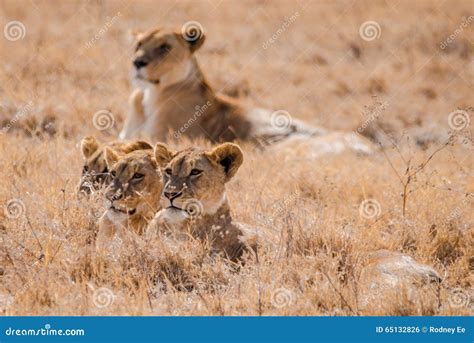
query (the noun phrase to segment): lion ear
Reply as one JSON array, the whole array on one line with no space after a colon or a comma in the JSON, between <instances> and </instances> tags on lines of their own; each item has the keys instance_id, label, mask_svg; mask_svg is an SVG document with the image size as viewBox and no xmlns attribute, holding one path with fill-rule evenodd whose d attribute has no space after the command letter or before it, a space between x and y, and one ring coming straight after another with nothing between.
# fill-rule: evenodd
<instances>
[{"instance_id":1,"label":"lion ear","mask_svg":"<svg viewBox=\"0 0 474 343\"><path fill-rule=\"evenodd\" d=\"M190 44L190 49L193 54L196 51L203 45L206 38L205 34L202 32L198 38L198 39L190 41L188 41L189 46Z\"/></svg>"},{"instance_id":2,"label":"lion ear","mask_svg":"<svg viewBox=\"0 0 474 343\"><path fill-rule=\"evenodd\" d=\"M143 32L135 29L131 29L129 30L128 31L128 37L130 42L134 42L140 40L142 37L143 39L144 34Z\"/></svg>"},{"instance_id":3,"label":"lion ear","mask_svg":"<svg viewBox=\"0 0 474 343\"><path fill-rule=\"evenodd\" d=\"M136 141L129 143L124 147L124 151L128 153L138 150L144 150L153 149L153 146L148 143L149 142L141 141Z\"/></svg>"},{"instance_id":4,"label":"lion ear","mask_svg":"<svg viewBox=\"0 0 474 343\"><path fill-rule=\"evenodd\" d=\"M108 169L110 170L113 166L119 159L119 158L118 154L109 147L105 147L104 154L105 159Z\"/></svg>"},{"instance_id":5,"label":"lion ear","mask_svg":"<svg viewBox=\"0 0 474 343\"><path fill-rule=\"evenodd\" d=\"M82 139L81 144L81 151L84 158L85 159L87 159L95 153L99 147L99 145L95 137L91 136L87 136Z\"/></svg>"},{"instance_id":6,"label":"lion ear","mask_svg":"<svg viewBox=\"0 0 474 343\"><path fill-rule=\"evenodd\" d=\"M223 167L227 182L234 176L239 168L243 162L243 153L239 146L235 144L231 143L224 143L211 150L207 155L210 159L216 162Z\"/></svg>"},{"instance_id":7,"label":"lion ear","mask_svg":"<svg viewBox=\"0 0 474 343\"><path fill-rule=\"evenodd\" d=\"M171 160L175 154L175 151L170 150L165 144L161 143L157 143L154 149L155 160L160 167L163 167L167 165Z\"/></svg>"},{"instance_id":8,"label":"lion ear","mask_svg":"<svg viewBox=\"0 0 474 343\"><path fill-rule=\"evenodd\" d=\"M200 27L191 27L186 28L186 26L183 26L183 28L182 32L178 33L178 34L185 42L188 46L192 54L196 51L204 44L206 37L205 33L202 31Z\"/></svg>"}]
</instances>

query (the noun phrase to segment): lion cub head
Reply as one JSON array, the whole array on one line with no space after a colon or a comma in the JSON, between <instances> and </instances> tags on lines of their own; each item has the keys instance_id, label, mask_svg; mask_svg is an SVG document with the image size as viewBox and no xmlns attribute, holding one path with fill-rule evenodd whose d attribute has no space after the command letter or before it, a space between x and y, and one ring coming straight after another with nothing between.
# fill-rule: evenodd
<instances>
[{"instance_id":1,"label":"lion cub head","mask_svg":"<svg viewBox=\"0 0 474 343\"><path fill-rule=\"evenodd\" d=\"M153 150L137 150L122 156L118 154L110 148L106 146L105 151L105 158L107 166L110 171L111 180L105 194L106 198L110 201L109 213L113 220L127 218L131 220L145 220L152 217L159 208L159 201L163 186L162 175L154 159Z\"/></svg>"},{"instance_id":2,"label":"lion cub head","mask_svg":"<svg viewBox=\"0 0 474 343\"><path fill-rule=\"evenodd\" d=\"M168 30L157 28L144 33L135 33L135 53L133 57L133 61L134 71L138 79L142 79L154 84L159 84L162 77L166 74L178 77L189 72L188 67L194 52L201 47L204 42L205 37L201 29L197 27L184 28L183 32Z\"/></svg>"},{"instance_id":3,"label":"lion cub head","mask_svg":"<svg viewBox=\"0 0 474 343\"><path fill-rule=\"evenodd\" d=\"M243 153L237 145L230 143L225 143L208 151L195 148L190 148L176 153L162 143L158 143L155 148L155 159L162 169L164 176L164 186L161 199L162 214L173 222L180 222L184 220L204 216L213 216L222 206L227 204L225 185L236 173L243 161Z\"/></svg>"},{"instance_id":4,"label":"lion cub head","mask_svg":"<svg viewBox=\"0 0 474 343\"><path fill-rule=\"evenodd\" d=\"M108 184L110 180L109 173L109 169L106 162L104 152L106 147L113 149L117 154L122 155L137 150L154 149L151 145L144 141L124 142L114 142L107 144L101 144L92 136L87 136L81 140L81 150L84 162L81 179L78 190L80 194L85 194L87 195L99 189L103 186Z\"/></svg>"}]
</instances>

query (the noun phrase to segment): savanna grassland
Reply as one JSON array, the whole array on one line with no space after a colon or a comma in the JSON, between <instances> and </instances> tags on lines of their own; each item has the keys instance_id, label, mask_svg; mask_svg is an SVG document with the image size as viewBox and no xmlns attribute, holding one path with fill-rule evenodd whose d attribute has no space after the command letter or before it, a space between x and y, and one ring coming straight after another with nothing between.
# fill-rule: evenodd
<instances>
[{"instance_id":1,"label":"savanna grassland","mask_svg":"<svg viewBox=\"0 0 474 343\"><path fill-rule=\"evenodd\" d=\"M474 218L473 137L474 22L472 1L106 1L69 1L1 0L0 77L0 306L1 315L370 315L472 315ZM178 251L163 246L151 252L137 250L122 256L119 249L112 260L94 254L97 223L105 205L99 193L87 203L79 201L75 195L83 164L78 143L87 134L106 142L115 139L124 121L129 93L132 46L128 31L166 25L179 27L189 20L201 23L207 40L196 56L214 89L253 105L287 111L291 116L330 130L356 131L366 136L379 148L370 156L349 152L309 159L297 152L261 151L244 144L245 162L227 189L234 219L262 229L258 261L251 257L238 269L230 267L224 260L207 258L206 247L193 242ZM435 269L443 281L414 293L399 288L389 295L364 304L363 262L367 253L380 249L402 252ZM114 125L101 131L92 119L99 110L113 113ZM183 141L178 147L208 143Z\"/></svg>"}]
</instances>

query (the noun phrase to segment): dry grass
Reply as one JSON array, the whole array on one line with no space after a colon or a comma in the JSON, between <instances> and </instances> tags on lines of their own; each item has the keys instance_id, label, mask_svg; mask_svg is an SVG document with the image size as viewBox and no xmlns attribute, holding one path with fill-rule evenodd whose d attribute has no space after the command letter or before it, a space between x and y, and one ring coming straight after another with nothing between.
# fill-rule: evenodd
<instances>
[{"instance_id":1,"label":"dry grass","mask_svg":"<svg viewBox=\"0 0 474 343\"><path fill-rule=\"evenodd\" d=\"M425 315L468 315L472 305L452 306L453 291L458 288L468 295L473 286L473 184L472 124L458 133L455 139L438 153L407 185L405 211L403 215L403 196L408 160L413 171L449 137L448 114L460 108L472 117L472 22L443 50L439 46L472 12L471 1L401 1L397 3L312 1L290 2L242 1L162 2L79 2L1 1L0 11L2 24L19 19L26 27L26 37L17 41L0 40L0 55L3 62L0 74L0 122L13 126L0 136L0 204L18 198L25 209L18 218L7 218L8 212L0 211L0 312L12 315L360 315L361 265L367 252L382 248L404 252L435 268L444 279L432 297L428 291L412 296L402 289L375 304L366 314ZM215 88L254 104L289 111L293 116L330 129L355 130L366 122L378 100L387 104L363 132L382 141L385 149L367 157L346 154L313 160L257 151L245 146L245 163L229 186L229 196L235 219L260 227L266 232L257 262L251 259L237 271L221 261L210 261L202 244L191 242L177 251L164 244L150 251L132 250L111 260L94 254L93 245L102 204L100 200L79 205L74 194L81 170L81 159L77 144L83 136L93 134L104 140L113 139L121 126L130 89L128 78L130 48L126 30L162 24L180 25L188 20L198 20L207 32L207 42L197 55ZM103 108L111 111L116 117L116 127L102 132L93 127L92 115ZM381 38L368 42L359 37L360 24L373 19L382 26ZM367 220L358 213L362 200L373 198L382 206L380 216ZM262 46L295 11L298 18L265 50ZM120 11L120 16L89 49L84 46Z\"/></svg>"}]
</instances>

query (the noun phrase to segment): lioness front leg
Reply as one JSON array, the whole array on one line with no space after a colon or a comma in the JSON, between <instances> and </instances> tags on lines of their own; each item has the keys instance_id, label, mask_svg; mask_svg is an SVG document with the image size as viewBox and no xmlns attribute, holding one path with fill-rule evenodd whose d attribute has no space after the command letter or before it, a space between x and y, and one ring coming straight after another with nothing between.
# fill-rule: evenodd
<instances>
[{"instance_id":1,"label":"lioness front leg","mask_svg":"<svg viewBox=\"0 0 474 343\"><path fill-rule=\"evenodd\" d=\"M144 111L143 102L144 94L142 89L138 88L132 92L129 98L129 112L124 124L123 128L119 135L119 139L125 140L134 138L138 136L141 129L145 122L146 117Z\"/></svg>"}]
</instances>

